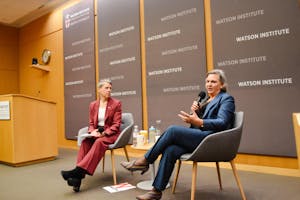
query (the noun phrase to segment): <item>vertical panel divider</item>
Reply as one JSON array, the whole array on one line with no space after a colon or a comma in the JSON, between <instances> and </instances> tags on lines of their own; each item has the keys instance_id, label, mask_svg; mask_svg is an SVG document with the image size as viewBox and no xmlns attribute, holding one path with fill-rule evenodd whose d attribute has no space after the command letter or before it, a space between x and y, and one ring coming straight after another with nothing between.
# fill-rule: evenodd
<instances>
[{"instance_id":1,"label":"vertical panel divider","mask_svg":"<svg viewBox=\"0 0 300 200\"><path fill-rule=\"evenodd\" d=\"M141 55L142 73L142 104L143 112L142 110L143 120L143 129L146 129L147 131L148 125L148 117L147 102L146 75L147 77L146 70L146 57L145 38L145 27L144 18L145 20L144 13L144 0L140 0L140 34L141 40L140 38L141 46Z\"/></svg>"},{"instance_id":2,"label":"vertical panel divider","mask_svg":"<svg viewBox=\"0 0 300 200\"><path fill-rule=\"evenodd\" d=\"M214 68L213 63L213 53L212 36L211 18L211 8L210 1L212 0L204 0L204 7L205 25L205 31L206 49L206 63L207 71L209 71L213 69Z\"/></svg>"},{"instance_id":3,"label":"vertical panel divider","mask_svg":"<svg viewBox=\"0 0 300 200\"><path fill-rule=\"evenodd\" d=\"M96 85L95 90L96 88L95 94L96 92L96 98L98 98L98 91L97 87L99 80L99 75L98 77L99 71L99 60L98 51L99 47L98 42L98 20L97 5L97 0L94 0L94 27L95 27L94 31L95 43L94 45L95 51L94 50L95 56L95 75Z\"/></svg>"}]
</instances>

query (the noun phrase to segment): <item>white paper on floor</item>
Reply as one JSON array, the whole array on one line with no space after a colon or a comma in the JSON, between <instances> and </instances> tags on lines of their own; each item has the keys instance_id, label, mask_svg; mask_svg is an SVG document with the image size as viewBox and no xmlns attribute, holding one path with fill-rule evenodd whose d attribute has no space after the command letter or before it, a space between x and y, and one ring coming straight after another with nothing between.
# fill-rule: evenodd
<instances>
[{"instance_id":1,"label":"white paper on floor","mask_svg":"<svg viewBox=\"0 0 300 200\"><path fill-rule=\"evenodd\" d=\"M116 184L118 185L106 186L102 188L108 191L108 192L113 193L127 190L132 189L137 187L135 186L134 186L128 183L129 182L123 182L125 183Z\"/></svg>"}]
</instances>

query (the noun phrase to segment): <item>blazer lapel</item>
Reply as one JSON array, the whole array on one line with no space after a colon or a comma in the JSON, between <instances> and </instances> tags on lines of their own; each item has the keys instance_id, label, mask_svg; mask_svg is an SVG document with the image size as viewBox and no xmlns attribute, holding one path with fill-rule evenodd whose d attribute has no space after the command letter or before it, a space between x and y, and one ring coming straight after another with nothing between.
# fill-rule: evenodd
<instances>
[{"instance_id":1,"label":"blazer lapel","mask_svg":"<svg viewBox=\"0 0 300 200\"><path fill-rule=\"evenodd\" d=\"M208 114L211 108L212 109L214 106L215 105L219 102L219 100L222 96L222 94L220 93L209 103L208 104L203 115L203 118L205 118Z\"/></svg>"},{"instance_id":2,"label":"blazer lapel","mask_svg":"<svg viewBox=\"0 0 300 200\"><path fill-rule=\"evenodd\" d=\"M111 110L111 107L112 103L111 98L109 98L107 103L105 115L105 123L107 119L110 114Z\"/></svg>"},{"instance_id":3,"label":"blazer lapel","mask_svg":"<svg viewBox=\"0 0 300 200\"><path fill-rule=\"evenodd\" d=\"M100 104L100 100L97 100L97 101L94 108L95 110L94 111L95 113L94 118L94 122L97 123L98 123L98 113Z\"/></svg>"}]
</instances>

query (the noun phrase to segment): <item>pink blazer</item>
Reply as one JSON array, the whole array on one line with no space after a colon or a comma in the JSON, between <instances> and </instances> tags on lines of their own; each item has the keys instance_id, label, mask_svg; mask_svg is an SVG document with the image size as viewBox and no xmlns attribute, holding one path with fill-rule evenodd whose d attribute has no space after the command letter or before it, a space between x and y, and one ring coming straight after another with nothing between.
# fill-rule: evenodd
<instances>
[{"instance_id":1,"label":"pink blazer","mask_svg":"<svg viewBox=\"0 0 300 200\"><path fill-rule=\"evenodd\" d=\"M109 98L107 104L105 115L105 120L104 131L106 135L111 136L113 135L118 136L120 133L121 119L122 108L121 103L119 100L113 98ZM92 132L93 130L97 129L98 123L98 113L100 104L100 100L96 100L96 101L91 102L89 108L89 125L88 132Z\"/></svg>"}]
</instances>

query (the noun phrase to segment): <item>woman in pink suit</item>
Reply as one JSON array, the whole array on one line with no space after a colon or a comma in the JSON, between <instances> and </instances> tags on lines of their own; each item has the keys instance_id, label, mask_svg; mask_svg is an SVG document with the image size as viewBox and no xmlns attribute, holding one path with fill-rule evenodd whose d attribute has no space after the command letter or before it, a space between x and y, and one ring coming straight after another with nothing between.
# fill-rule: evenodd
<instances>
[{"instance_id":1,"label":"woman in pink suit","mask_svg":"<svg viewBox=\"0 0 300 200\"><path fill-rule=\"evenodd\" d=\"M114 143L120 134L121 116L122 111L121 107L121 103L118 99L111 98L112 85L110 81L106 80L98 82L98 87L99 99L95 101L91 102L89 109L89 125L88 132L91 136L84 139L81 144L78 154L76 167L72 170L68 171L61 171L61 175L68 183L68 185L73 186L73 191L78 192L80 188L81 180L86 176L84 174L93 175L98 164L104 155L109 145Z\"/></svg>"}]
</instances>

